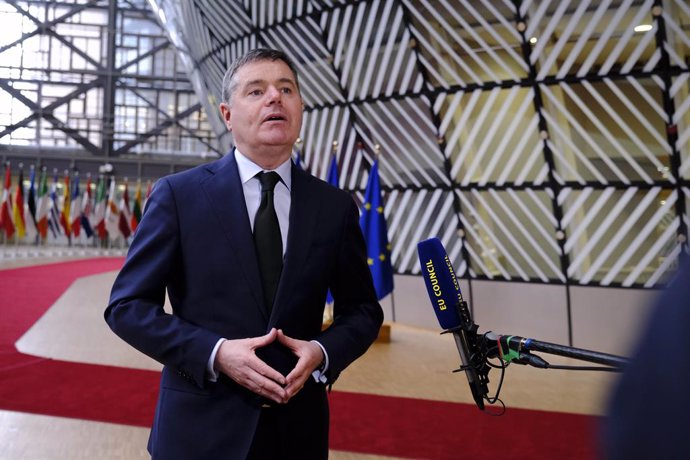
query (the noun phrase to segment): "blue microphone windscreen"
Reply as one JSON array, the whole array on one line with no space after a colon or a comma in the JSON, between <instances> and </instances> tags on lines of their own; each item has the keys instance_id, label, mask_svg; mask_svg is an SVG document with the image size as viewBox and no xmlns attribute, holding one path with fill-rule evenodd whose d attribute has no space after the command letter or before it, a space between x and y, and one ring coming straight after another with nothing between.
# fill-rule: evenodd
<instances>
[{"instance_id":1,"label":"blue microphone windscreen","mask_svg":"<svg viewBox=\"0 0 690 460\"><path fill-rule=\"evenodd\" d=\"M434 311L440 324L443 329L450 329L461 325L460 317L456 305L463 300L459 284L450 260L441 242L437 237L418 242L418 251L422 273Z\"/></svg>"}]
</instances>

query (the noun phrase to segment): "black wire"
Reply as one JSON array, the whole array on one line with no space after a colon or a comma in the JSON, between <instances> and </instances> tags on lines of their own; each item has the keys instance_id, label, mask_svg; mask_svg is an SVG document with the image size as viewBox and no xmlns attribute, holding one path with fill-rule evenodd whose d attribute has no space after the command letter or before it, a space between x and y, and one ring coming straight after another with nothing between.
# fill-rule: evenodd
<instances>
[{"instance_id":1,"label":"black wire","mask_svg":"<svg viewBox=\"0 0 690 460\"><path fill-rule=\"evenodd\" d=\"M486 359L486 361L485 361L487 365L493 368L500 369L504 369L510 365L510 363L508 362L502 361L500 365L492 363L490 360Z\"/></svg>"},{"instance_id":2,"label":"black wire","mask_svg":"<svg viewBox=\"0 0 690 460\"><path fill-rule=\"evenodd\" d=\"M503 382L505 373L505 369L503 368L501 372L501 374L497 388L494 396L492 397L488 396L488 395L483 398L490 404L495 404L499 399L499 397Z\"/></svg>"},{"instance_id":3,"label":"black wire","mask_svg":"<svg viewBox=\"0 0 690 460\"><path fill-rule=\"evenodd\" d=\"M499 411L495 412L486 409L489 409L485 407L484 413L490 416L500 416L504 415L506 411L506 407L503 401L497 397L496 397L495 401L499 402L501 407Z\"/></svg>"},{"instance_id":4,"label":"black wire","mask_svg":"<svg viewBox=\"0 0 690 460\"><path fill-rule=\"evenodd\" d=\"M506 411L506 407L503 401L499 397L504 379L505 375L505 370L510 363L507 362L500 358L499 359L499 364L492 363L488 358L486 352L481 358L481 362L485 363L489 366L501 370L499 381L495 393L493 397L486 395L483 396L484 400L489 404L493 406L497 403L500 404L500 408L498 412L491 411L486 408L484 409L484 413L490 416L500 416L504 415Z\"/></svg>"},{"instance_id":5,"label":"black wire","mask_svg":"<svg viewBox=\"0 0 690 460\"><path fill-rule=\"evenodd\" d=\"M554 365L549 364L548 369L560 369L571 370L592 371L615 372L621 372L622 369L618 368L611 367L593 366L576 366Z\"/></svg>"}]
</instances>

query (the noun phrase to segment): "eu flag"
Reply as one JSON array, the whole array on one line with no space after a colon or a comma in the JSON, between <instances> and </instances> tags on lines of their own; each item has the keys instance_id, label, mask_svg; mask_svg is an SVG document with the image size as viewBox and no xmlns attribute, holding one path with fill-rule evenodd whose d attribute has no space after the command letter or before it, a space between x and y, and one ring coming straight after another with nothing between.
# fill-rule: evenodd
<instances>
[{"instance_id":1,"label":"eu flag","mask_svg":"<svg viewBox=\"0 0 690 460\"><path fill-rule=\"evenodd\" d=\"M305 169L302 165L302 163L301 154L299 150L296 151L296 155L294 161L294 162L297 167L302 170L306 170Z\"/></svg>"},{"instance_id":2,"label":"eu flag","mask_svg":"<svg viewBox=\"0 0 690 460\"><path fill-rule=\"evenodd\" d=\"M327 175L327 182L335 187L339 187L338 168L336 155L333 153L332 158L331 163L330 163Z\"/></svg>"},{"instance_id":3,"label":"eu flag","mask_svg":"<svg viewBox=\"0 0 690 460\"><path fill-rule=\"evenodd\" d=\"M366 241L368 262L372 275L378 299L381 299L393 291L394 286L393 277L393 271L390 254L390 246L387 234L387 227L385 219L378 168L378 159L373 162L368 181L360 221L360 225Z\"/></svg>"}]
</instances>

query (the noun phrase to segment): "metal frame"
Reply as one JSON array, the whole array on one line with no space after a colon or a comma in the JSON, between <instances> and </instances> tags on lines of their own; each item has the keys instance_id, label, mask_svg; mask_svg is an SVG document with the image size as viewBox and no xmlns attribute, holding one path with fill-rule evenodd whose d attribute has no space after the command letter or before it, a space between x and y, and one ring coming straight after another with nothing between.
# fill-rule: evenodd
<instances>
[{"instance_id":1,"label":"metal frame","mask_svg":"<svg viewBox=\"0 0 690 460\"><path fill-rule=\"evenodd\" d=\"M57 41L72 58L83 59L86 69L43 68L39 70L53 81L19 78L0 78L0 91L4 91L31 110L31 114L0 129L0 142L9 137L20 128L31 126L36 128L39 143L19 149L10 142L0 143L0 155L3 160L18 159L40 163L47 159L65 158L65 152L76 147L71 166L85 153L100 158L100 162L119 163L121 158L133 156L133 160L141 164L159 165L157 158L169 163L172 170L206 161L206 157L218 157L222 155L216 136L210 128L200 130L188 127L192 116L203 121L193 123L195 128L205 121L200 103L194 103L169 110L156 104L163 93L178 101L181 93L189 99L197 99L192 87L179 70L180 64L173 64L178 70L175 74L156 75L155 69L145 73L138 71L140 64L163 58L162 53L172 53L175 60L174 48L145 1L103 0L89 0L82 3L6 0L6 4L12 7L20 15L35 24L36 28L0 48L0 55L16 46L24 46L27 40L42 35ZM83 13L93 14L97 12L106 17L100 33L102 58L94 57L57 31L62 24L80 25ZM139 125L127 132L118 132L116 120L119 112L126 111L126 104L119 95L128 92L134 93L140 102L135 110L145 110L150 121L155 119L155 124L142 129ZM164 139L171 127L179 128L179 134L191 139L204 151L162 151L154 149L160 139ZM15 87L23 82L35 84L41 94L44 85L64 85L72 90L45 104L40 97L34 100ZM87 117L87 124L96 128L79 128L77 118L83 115L70 112L70 103L80 97L85 103L100 104L100 121ZM47 121L51 129L64 134L72 148L53 146L50 139L40 139L40 120ZM117 63L118 56L124 56L123 34L136 37L137 43L147 41L151 45L123 62ZM157 31L154 35L122 30L122 24L129 18L146 22ZM52 14L59 16L42 22L40 16ZM22 76L28 69L22 66L15 70ZM67 117L56 114L67 109ZM144 91L155 96L145 97ZM121 164L129 164L132 160L128 159ZM169 83L156 84L163 79ZM48 53L60 52L51 48ZM182 145L178 140L171 144ZM71 80L82 80L75 84Z\"/></svg>"}]
</instances>

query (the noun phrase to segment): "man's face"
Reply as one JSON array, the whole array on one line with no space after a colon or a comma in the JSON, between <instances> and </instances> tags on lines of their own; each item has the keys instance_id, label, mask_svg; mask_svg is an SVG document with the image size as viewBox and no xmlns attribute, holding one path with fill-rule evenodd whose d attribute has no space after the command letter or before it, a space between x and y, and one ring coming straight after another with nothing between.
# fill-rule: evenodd
<instances>
[{"instance_id":1,"label":"man's face","mask_svg":"<svg viewBox=\"0 0 690 460\"><path fill-rule=\"evenodd\" d=\"M235 143L244 154L261 155L265 152L290 151L298 136L301 127L303 106L294 75L286 63L280 60L267 60L249 63L238 70L233 78L237 84L231 100L231 106L221 103L221 111L227 128L232 132Z\"/></svg>"}]
</instances>

